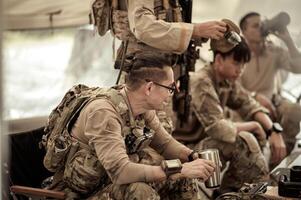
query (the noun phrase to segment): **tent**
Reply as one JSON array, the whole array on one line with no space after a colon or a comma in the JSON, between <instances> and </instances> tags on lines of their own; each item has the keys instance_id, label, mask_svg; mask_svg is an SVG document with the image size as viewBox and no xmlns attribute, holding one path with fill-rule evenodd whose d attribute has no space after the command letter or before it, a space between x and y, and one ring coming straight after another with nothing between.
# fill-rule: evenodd
<instances>
[{"instance_id":1,"label":"tent","mask_svg":"<svg viewBox=\"0 0 301 200\"><path fill-rule=\"evenodd\" d=\"M3 17L3 25L6 30L12 31L37 30L62 29L68 27L80 27L89 23L89 17L90 7L92 0L85 1L81 0L62 0L58 1L40 0L3 0L3 8L1 13ZM301 0L212 0L194 0L193 15L192 21L197 22L227 18L232 19L237 23L241 16L250 11L256 11L268 18L273 16L281 11L285 11L289 13L291 17L291 22L289 28L296 43L299 48L301 47L301 31L299 21L301 14L299 11L301 4ZM28 131L32 128L37 128L44 123L46 118L44 117L33 117L29 119L18 119L10 120L10 129L19 132ZM300 76L294 78L292 84L287 87L289 89L298 87L295 91L300 92ZM20 145L20 141L25 141L24 137L16 135L12 135L10 141L16 143L15 149ZM106 53L112 51L111 44L112 41L109 38L109 43L105 43L106 58L111 57ZM207 49L203 48L201 52L204 58L209 59ZM28 106L30 103L37 104L27 99L24 103L24 106ZM0 84L1 86L10 84L10 83ZM13 68L10 66L5 66L5 68ZM32 138L32 133L27 136ZM4 127L1 122L1 130ZM102 40L94 43L101 42L105 42ZM110 37L106 35L106 40ZM4 78L7 74L2 74ZM18 94L19 91L13 91ZM12 107L8 107L7 109L12 109ZM106 69L108 72L108 65ZM6 96L4 98L10 98Z\"/></svg>"},{"instance_id":2,"label":"tent","mask_svg":"<svg viewBox=\"0 0 301 200\"><path fill-rule=\"evenodd\" d=\"M77 26L89 23L89 16L91 0L87 1L75 0L49 1L33 0L9 0L4 2L4 6L5 28L10 30L23 29L36 29L58 27Z\"/></svg>"}]
</instances>

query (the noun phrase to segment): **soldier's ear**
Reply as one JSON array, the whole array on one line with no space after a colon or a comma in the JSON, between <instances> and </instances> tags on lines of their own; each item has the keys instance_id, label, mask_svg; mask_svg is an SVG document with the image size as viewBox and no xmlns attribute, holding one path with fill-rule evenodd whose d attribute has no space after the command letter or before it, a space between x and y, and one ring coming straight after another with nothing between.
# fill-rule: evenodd
<instances>
[{"instance_id":1,"label":"soldier's ear","mask_svg":"<svg viewBox=\"0 0 301 200\"><path fill-rule=\"evenodd\" d=\"M215 61L218 66L222 65L224 59L223 58L220 54L217 54L215 58Z\"/></svg>"},{"instance_id":2,"label":"soldier's ear","mask_svg":"<svg viewBox=\"0 0 301 200\"><path fill-rule=\"evenodd\" d=\"M147 96L149 96L151 93L153 89L152 85L153 87L153 82L149 81L151 82L147 82L144 86L144 91Z\"/></svg>"}]
</instances>

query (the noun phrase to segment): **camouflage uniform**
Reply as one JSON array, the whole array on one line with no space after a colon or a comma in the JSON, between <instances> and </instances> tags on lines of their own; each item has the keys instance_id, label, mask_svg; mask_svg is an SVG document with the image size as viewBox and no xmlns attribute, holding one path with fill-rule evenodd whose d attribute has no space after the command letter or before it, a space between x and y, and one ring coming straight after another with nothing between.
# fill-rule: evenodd
<instances>
[{"instance_id":1,"label":"camouflage uniform","mask_svg":"<svg viewBox=\"0 0 301 200\"><path fill-rule=\"evenodd\" d=\"M152 160L145 156L146 146L132 153L133 144L128 142L132 132L137 136L144 133L145 127L149 128L150 133L155 134L150 138L146 140L150 142L150 147L166 158L178 158L183 152L189 154L190 150L171 137L164 129L153 111L147 112L134 118L131 113L125 92L122 88L114 87L102 93L101 97L90 102L81 111L78 118L71 131L72 138L79 143L78 149L72 154L68 157L64 169L56 172L55 177L55 183L60 183L52 188L63 189L68 193L68 199L79 198L104 199L159 199L161 195L165 198L178 199L199 199L197 184L194 180L185 179L174 181L159 182L153 183L150 179L152 171L146 167L163 159ZM130 182L131 184L120 185L120 182Z\"/></svg>"},{"instance_id":2,"label":"camouflage uniform","mask_svg":"<svg viewBox=\"0 0 301 200\"><path fill-rule=\"evenodd\" d=\"M158 200L162 199L163 200L177 200L188 199L186 200L195 199L199 199L203 200L207 197L202 193L198 193L198 189L196 179L179 179L175 181L166 181L159 183L149 183L138 182L126 185L119 185L113 184L109 185L102 191L88 198L88 200L96 200L107 199L111 198L115 200L134 200L139 199Z\"/></svg>"},{"instance_id":3,"label":"camouflage uniform","mask_svg":"<svg viewBox=\"0 0 301 200\"><path fill-rule=\"evenodd\" d=\"M252 92L256 92L264 95L272 101L276 109L277 115L277 121L282 125L284 129L283 134L283 138L286 144L289 153L293 148L296 140L295 136L300 132L301 111L301 107L299 104L291 102L282 97L278 94L273 97L273 94L281 92L281 84L282 84L281 80L277 79L279 74L283 70L289 72L297 73L301 74L301 55L294 57L290 56L288 52L282 48L278 47L271 43L267 43L261 54L257 55L253 52L249 63L247 63L244 71L241 77L241 83L243 87ZM277 89L277 83L280 87Z\"/></svg>"},{"instance_id":4,"label":"camouflage uniform","mask_svg":"<svg viewBox=\"0 0 301 200\"><path fill-rule=\"evenodd\" d=\"M213 66L210 65L203 68L191 76L192 112L190 119L190 132L175 132L174 137L184 143L193 146L196 150L200 149L215 148L219 149L221 159L224 167L227 161L230 161L229 169L226 171L220 188L222 192L230 190L236 190L240 188L244 182L254 182L264 179L268 173L267 165L255 137L251 133L245 132L236 133L236 129L233 122L225 119L223 109L226 105L233 109L237 109L244 118L251 118L257 111L266 111L242 89L238 83L231 83L227 81L219 81L215 76Z\"/></svg>"}]
</instances>

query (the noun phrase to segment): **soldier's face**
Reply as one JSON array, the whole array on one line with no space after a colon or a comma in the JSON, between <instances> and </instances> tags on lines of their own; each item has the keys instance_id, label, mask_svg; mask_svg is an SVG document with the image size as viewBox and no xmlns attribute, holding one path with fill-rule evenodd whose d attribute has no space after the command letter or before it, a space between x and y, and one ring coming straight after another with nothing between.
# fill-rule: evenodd
<instances>
[{"instance_id":1,"label":"soldier's face","mask_svg":"<svg viewBox=\"0 0 301 200\"><path fill-rule=\"evenodd\" d=\"M245 65L245 63L236 61L233 59L233 55L229 56L225 58L219 55L217 55L216 62L218 62L217 65L217 70L219 77L226 80L235 81L240 77L243 72Z\"/></svg>"},{"instance_id":2,"label":"soldier's face","mask_svg":"<svg viewBox=\"0 0 301 200\"><path fill-rule=\"evenodd\" d=\"M262 24L260 18L260 16L253 16L246 19L246 25L244 29L242 32L246 39L250 42L260 42L264 39L263 38L261 34L261 28Z\"/></svg>"},{"instance_id":3,"label":"soldier's face","mask_svg":"<svg viewBox=\"0 0 301 200\"><path fill-rule=\"evenodd\" d=\"M165 70L167 75L167 79L162 81L158 82L160 85L153 83L151 86L151 92L148 98L148 105L150 108L151 109L158 110L162 110L167 103L171 100L172 92L167 88L162 86L166 86L172 88L174 87L174 76L173 71L171 67L165 67L164 70Z\"/></svg>"}]
</instances>

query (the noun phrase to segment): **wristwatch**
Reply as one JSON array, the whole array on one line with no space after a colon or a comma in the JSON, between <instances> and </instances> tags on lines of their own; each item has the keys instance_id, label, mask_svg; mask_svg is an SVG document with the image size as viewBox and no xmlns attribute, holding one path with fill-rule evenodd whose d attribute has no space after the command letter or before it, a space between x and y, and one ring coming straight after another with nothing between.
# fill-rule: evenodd
<instances>
[{"instance_id":1,"label":"wristwatch","mask_svg":"<svg viewBox=\"0 0 301 200\"><path fill-rule=\"evenodd\" d=\"M283 128L282 127L279 123L275 122L272 124L272 127L266 131L266 135L268 139L274 131L276 133L279 134L282 132L283 132Z\"/></svg>"},{"instance_id":2,"label":"wristwatch","mask_svg":"<svg viewBox=\"0 0 301 200\"><path fill-rule=\"evenodd\" d=\"M167 177L168 177L173 174L180 173L182 169L182 164L180 160L179 159L175 159L173 160L163 160L161 163L161 167L165 173Z\"/></svg>"},{"instance_id":3,"label":"wristwatch","mask_svg":"<svg viewBox=\"0 0 301 200\"><path fill-rule=\"evenodd\" d=\"M188 161L190 162L198 158L199 158L199 154L195 151L192 151L188 156Z\"/></svg>"}]
</instances>

